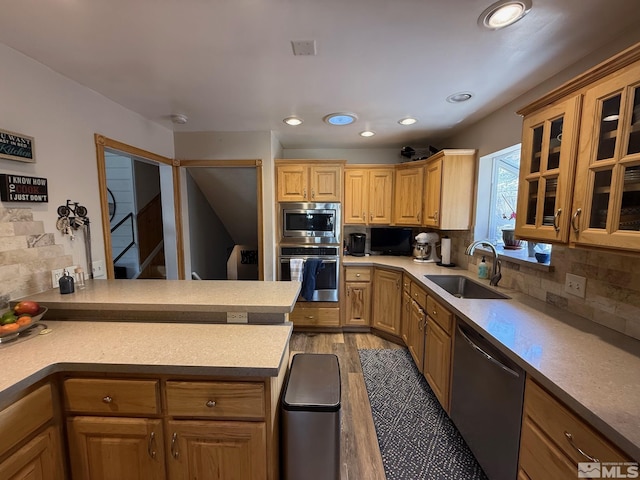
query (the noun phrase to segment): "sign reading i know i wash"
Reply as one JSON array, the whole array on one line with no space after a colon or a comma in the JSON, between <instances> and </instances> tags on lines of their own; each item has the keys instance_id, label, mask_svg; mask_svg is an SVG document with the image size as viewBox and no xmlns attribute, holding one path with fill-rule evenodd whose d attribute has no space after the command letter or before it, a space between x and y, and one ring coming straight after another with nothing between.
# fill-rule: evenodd
<instances>
[{"instance_id":1,"label":"sign reading i know i wash","mask_svg":"<svg viewBox=\"0 0 640 480\"><path fill-rule=\"evenodd\" d=\"M31 177L9 174L0 174L0 200L14 202L29 202L44 203L48 202L48 190L46 178Z\"/></svg>"},{"instance_id":2,"label":"sign reading i know i wash","mask_svg":"<svg viewBox=\"0 0 640 480\"><path fill-rule=\"evenodd\" d=\"M32 137L4 130L0 130L0 159L4 159L24 162L35 163L34 138Z\"/></svg>"}]
</instances>

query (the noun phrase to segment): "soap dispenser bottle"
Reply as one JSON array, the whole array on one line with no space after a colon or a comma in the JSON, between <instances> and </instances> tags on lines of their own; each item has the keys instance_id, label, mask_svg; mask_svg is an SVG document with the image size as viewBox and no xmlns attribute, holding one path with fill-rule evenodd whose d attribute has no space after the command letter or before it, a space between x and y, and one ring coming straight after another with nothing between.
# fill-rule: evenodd
<instances>
[{"instance_id":1,"label":"soap dispenser bottle","mask_svg":"<svg viewBox=\"0 0 640 480\"><path fill-rule=\"evenodd\" d=\"M483 279L489 279L488 266L483 255L480 264L479 262L478 269L478 278Z\"/></svg>"},{"instance_id":2,"label":"soap dispenser bottle","mask_svg":"<svg viewBox=\"0 0 640 480\"><path fill-rule=\"evenodd\" d=\"M67 269L63 270L63 276L59 280L59 288L61 294L69 294L74 292L74 279L68 274Z\"/></svg>"}]
</instances>

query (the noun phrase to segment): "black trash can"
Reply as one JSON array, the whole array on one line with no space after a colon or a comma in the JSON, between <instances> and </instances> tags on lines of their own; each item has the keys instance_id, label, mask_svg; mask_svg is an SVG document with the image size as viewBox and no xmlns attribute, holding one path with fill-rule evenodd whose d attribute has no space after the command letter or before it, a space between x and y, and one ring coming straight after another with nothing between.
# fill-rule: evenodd
<instances>
[{"instance_id":1,"label":"black trash can","mask_svg":"<svg viewBox=\"0 0 640 480\"><path fill-rule=\"evenodd\" d=\"M337 356L332 354L295 354L292 360L288 379L284 392L282 403L282 475L285 480L340 480L340 420L341 392L339 364Z\"/></svg>"}]
</instances>

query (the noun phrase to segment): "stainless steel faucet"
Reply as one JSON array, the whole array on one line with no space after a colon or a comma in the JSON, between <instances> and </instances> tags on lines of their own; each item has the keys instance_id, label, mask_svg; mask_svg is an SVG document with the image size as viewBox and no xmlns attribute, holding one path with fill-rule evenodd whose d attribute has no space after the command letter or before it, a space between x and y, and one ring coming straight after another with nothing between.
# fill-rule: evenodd
<instances>
[{"instance_id":1,"label":"stainless steel faucet","mask_svg":"<svg viewBox=\"0 0 640 480\"><path fill-rule=\"evenodd\" d=\"M495 247L487 240L478 240L470 244L465 250L465 254L471 256L478 245L488 246L494 256L492 271L490 279L490 286L497 286L501 278L501 261L499 260L498 253Z\"/></svg>"}]
</instances>

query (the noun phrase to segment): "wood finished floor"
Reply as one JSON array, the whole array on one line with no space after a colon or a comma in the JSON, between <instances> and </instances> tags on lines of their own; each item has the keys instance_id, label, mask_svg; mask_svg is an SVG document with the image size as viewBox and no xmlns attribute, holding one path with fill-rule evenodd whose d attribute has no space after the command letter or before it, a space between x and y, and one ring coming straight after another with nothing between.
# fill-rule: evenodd
<instances>
[{"instance_id":1,"label":"wood finished floor","mask_svg":"<svg viewBox=\"0 0 640 480\"><path fill-rule=\"evenodd\" d=\"M357 349L401 348L400 346L371 334L357 333L296 333L292 335L290 342L291 355L298 353L331 353L338 356L341 373L341 413L342 417L341 440L341 480L386 480L369 402Z\"/></svg>"}]
</instances>

